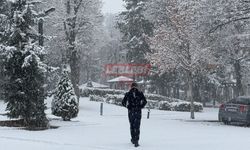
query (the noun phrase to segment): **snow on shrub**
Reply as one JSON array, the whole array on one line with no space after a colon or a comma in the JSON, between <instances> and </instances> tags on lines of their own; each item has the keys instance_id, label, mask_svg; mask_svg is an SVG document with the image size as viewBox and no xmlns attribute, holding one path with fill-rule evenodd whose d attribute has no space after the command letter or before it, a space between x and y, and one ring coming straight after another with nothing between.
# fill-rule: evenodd
<instances>
[{"instance_id":1,"label":"snow on shrub","mask_svg":"<svg viewBox=\"0 0 250 150\"><path fill-rule=\"evenodd\" d=\"M122 90L107 89L103 89L93 88L86 87L81 89L80 88L81 96L84 97L89 97L91 95L97 95L103 97L108 94L115 95L124 94L127 92Z\"/></svg>"},{"instance_id":2,"label":"snow on shrub","mask_svg":"<svg viewBox=\"0 0 250 150\"><path fill-rule=\"evenodd\" d=\"M108 94L104 97L106 97L106 102L110 104L114 104L120 106L122 106L122 101L124 97L124 95L119 94L121 95L114 95Z\"/></svg>"},{"instance_id":3,"label":"snow on shrub","mask_svg":"<svg viewBox=\"0 0 250 150\"><path fill-rule=\"evenodd\" d=\"M171 106L173 110L178 111L182 111L187 112L185 111L190 111L191 107L191 103L189 102L178 100L180 101L170 103ZM194 102L194 106L195 112L201 112L203 109L203 107L201 103Z\"/></svg>"},{"instance_id":4,"label":"snow on shrub","mask_svg":"<svg viewBox=\"0 0 250 150\"><path fill-rule=\"evenodd\" d=\"M108 94L111 95L124 95L127 91L122 90L108 89L103 89L95 88L85 87L80 90L82 98L83 97L89 97L90 95L94 95L104 97ZM170 98L156 94L145 94L146 99L148 99L156 101L173 101L172 98Z\"/></svg>"},{"instance_id":5,"label":"snow on shrub","mask_svg":"<svg viewBox=\"0 0 250 150\"><path fill-rule=\"evenodd\" d=\"M74 91L73 86L69 78L68 72L65 70L63 73L61 78L57 86L54 97L52 101L51 107L53 115L62 117L64 121L68 121L72 118L76 117L78 113L78 105L77 98Z\"/></svg>"},{"instance_id":6,"label":"snow on shrub","mask_svg":"<svg viewBox=\"0 0 250 150\"><path fill-rule=\"evenodd\" d=\"M155 94L145 94L146 99L152 100L155 101L173 101L169 98L161 95Z\"/></svg>"},{"instance_id":7,"label":"snow on shrub","mask_svg":"<svg viewBox=\"0 0 250 150\"><path fill-rule=\"evenodd\" d=\"M154 109L158 109L159 107L159 101L151 100L150 100L146 98L147 99L147 103L146 108Z\"/></svg>"},{"instance_id":8,"label":"snow on shrub","mask_svg":"<svg viewBox=\"0 0 250 150\"><path fill-rule=\"evenodd\" d=\"M159 110L166 110L169 111L174 109L172 108L170 103L166 101L163 101L159 102Z\"/></svg>"},{"instance_id":9,"label":"snow on shrub","mask_svg":"<svg viewBox=\"0 0 250 150\"><path fill-rule=\"evenodd\" d=\"M190 102L179 100L180 99L171 98L155 94L145 94L147 101L148 102L146 106L147 108L154 109L178 111L190 111ZM126 93L126 91L110 89L106 89L88 88L84 88L82 89L81 90L81 96L87 97L89 96L91 101L104 102L108 103L109 104L113 104L121 106L122 105L121 103L125 93ZM203 107L201 103L195 103L197 102L194 103L195 107L195 111L198 112L202 111L203 109Z\"/></svg>"},{"instance_id":10,"label":"snow on shrub","mask_svg":"<svg viewBox=\"0 0 250 150\"><path fill-rule=\"evenodd\" d=\"M96 96L98 95L90 95L89 98L90 96L90 101L100 102L104 102L104 100L105 102L104 97Z\"/></svg>"},{"instance_id":11,"label":"snow on shrub","mask_svg":"<svg viewBox=\"0 0 250 150\"><path fill-rule=\"evenodd\" d=\"M101 102L105 102L109 104L113 104L117 105L122 106L123 95L114 95L108 94L103 97L96 95L90 95L90 101Z\"/></svg>"}]
</instances>

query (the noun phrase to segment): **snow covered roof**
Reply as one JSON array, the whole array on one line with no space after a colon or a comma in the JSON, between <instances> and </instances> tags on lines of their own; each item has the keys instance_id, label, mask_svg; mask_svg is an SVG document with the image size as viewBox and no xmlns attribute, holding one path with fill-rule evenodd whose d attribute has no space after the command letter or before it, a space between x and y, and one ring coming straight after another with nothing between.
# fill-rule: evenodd
<instances>
[{"instance_id":1,"label":"snow covered roof","mask_svg":"<svg viewBox=\"0 0 250 150\"><path fill-rule=\"evenodd\" d=\"M91 81L91 82L93 86L93 88L109 88L109 86L95 82ZM84 83L86 84L82 84L79 88L83 88L87 87L87 84L89 83Z\"/></svg>"},{"instance_id":2,"label":"snow covered roof","mask_svg":"<svg viewBox=\"0 0 250 150\"><path fill-rule=\"evenodd\" d=\"M107 81L108 83L117 82L131 82L134 80L132 79L124 76L120 76L118 77Z\"/></svg>"}]
</instances>

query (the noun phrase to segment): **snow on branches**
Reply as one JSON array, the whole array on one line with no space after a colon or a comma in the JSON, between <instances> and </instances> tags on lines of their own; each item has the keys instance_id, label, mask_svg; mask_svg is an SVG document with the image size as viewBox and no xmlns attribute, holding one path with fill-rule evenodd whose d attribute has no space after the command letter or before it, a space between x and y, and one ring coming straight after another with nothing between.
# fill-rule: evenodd
<instances>
[{"instance_id":1,"label":"snow on branches","mask_svg":"<svg viewBox=\"0 0 250 150\"><path fill-rule=\"evenodd\" d=\"M150 51L150 49L145 37L146 36L151 36L153 32L153 27L152 23L147 20L144 14L146 7L146 1L144 0L140 0L136 1L132 0L125 0L126 4L126 10L120 13L119 18L120 16L118 23L118 27L123 35L123 41L128 49L128 61L136 63L144 63L146 62L145 58L145 54Z\"/></svg>"},{"instance_id":2,"label":"snow on branches","mask_svg":"<svg viewBox=\"0 0 250 150\"><path fill-rule=\"evenodd\" d=\"M169 0L166 7L168 22L162 25L154 32L154 36L149 40L151 45L152 53L148 53L147 57L151 62L154 65L158 67L161 73L169 72L171 70L177 68L183 70L186 74L188 81L188 98L191 102L191 118L194 119L194 105L193 88L194 76L198 73L202 71L207 69L207 65L213 62L213 54L209 47L204 46L203 42L200 40L205 38L203 29L201 23L201 18L200 14L202 9L202 4L200 0Z\"/></svg>"},{"instance_id":3,"label":"snow on branches","mask_svg":"<svg viewBox=\"0 0 250 150\"><path fill-rule=\"evenodd\" d=\"M68 121L72 118L76 117L78 113L78 105L77 98L74 91L73 86L69 77L69 75L68 71L64 70L62 74L62 76L57 86L55 93L55 95L52 101L52 107L51 107L53 116L54 115L59 116L63 118L63 120Z\"/></svg>"},{"instance_id":4,"label":"snow on branches","mask_svg":"<svg viewBox=\"0 0 250 150\"><path fill-rule=\"evenodd\" d=\"M192 0L185 0L187 1L179 0L169 0L167 7L167 11L169 22L160 26L154 33L154 37L150 38L151 47L153 51L153 53L148 54L148 58L153 64L158 66L163 73L171 69L177 68L181 68L189 72L194 72L201 69L206 68L206 64L212 63L213 59L212 51L208 47L204 47L200 42L200 40L204 35L200 28L199 23L199 18L198 14L200 6L199 2Z\"/></svg>"}]
</instances>

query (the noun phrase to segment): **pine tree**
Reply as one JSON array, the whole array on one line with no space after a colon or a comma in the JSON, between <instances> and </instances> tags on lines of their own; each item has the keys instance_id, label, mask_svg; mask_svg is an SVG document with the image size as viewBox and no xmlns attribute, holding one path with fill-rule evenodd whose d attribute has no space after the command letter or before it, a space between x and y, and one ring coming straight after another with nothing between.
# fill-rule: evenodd
<instances>
[{"instance_id":1,"label":"pine tree","mask_svg":"<svg viewBox=\"0 0 250 150\"><path fill-rule=\"evenodd\" d=\"M126 9L128 10L121 12L120 16L122 20L118 22L118 26L120 30L123 34L123 42L127 44L128 52L127 56L129 61L133 63L146 63L145 54L150 52L150 48L146 41L145 35L146 36L151 36L153 33L153 25L145 18L144 13L146 8L146 4L147 0L122 0L126 2Z\"/></svg>"},{"instance_id":2,"label":"pine tree","mask_svg":"<svg viewBox=\"0 0 250 150\"><path fill-rule=\"evenodd\" d=\"M5 37L5 28L7 25L7 19L8 21L7 16L8 10L6 9L7 7L7 1L5 0L1 0L0 3L0 44L2 43ZM3 63L1 57L0 58L0 96L1 100L3 97L2 97L3 92L4 74L3 75L4 70Z\"/></svg>"},{"instance_id":3,"label":"pine tree","mask_svg":"<svg viewBox=\"0 0 250 150\"><path fill-rule=\"evenodd\" d=\"M42 47L38 46L37 42L36 42L39 36L32 27L35 25L37 15L33 9L33 4L25 0L17 0L11 3L11 14L10 19L12 32L5 45L0 46L0 49L5 57L4 61L5 73L7 76L7 81L5 87L5 100L7 104L7 109L9 118L23 118L27 126L34 127L48 127L48 121L46 117L45 111L46 107L44 103L44 77L46 66L41 60L44 54L44 51Z\"/></svg>"},{"instance_id":4,"label":"pine tree","mask_svg":"<svg viewBox=\"0 0 250 150\"><path fill-rule=\"evenodd\" d=\"M70 119L76 117L79 111L78 106L77 98L75 94L73 86L69 77L69 74L65 69L62 74L62 76L57 86L55 93L55 95L52 101L52 105L51 110L52 108L52 114L58 116L62 117L64 121L70 121Z\"/></svg>"}]
</instances>

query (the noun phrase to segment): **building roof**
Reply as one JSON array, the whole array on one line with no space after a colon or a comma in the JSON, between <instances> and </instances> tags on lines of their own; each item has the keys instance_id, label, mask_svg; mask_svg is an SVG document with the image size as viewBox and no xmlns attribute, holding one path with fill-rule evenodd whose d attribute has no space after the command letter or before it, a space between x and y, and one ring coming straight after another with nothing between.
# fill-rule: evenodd
<instances>
[{"instance_id":1,"label":"building roof","mask_svg":"<svg viewBox=\"0 0 250 150\"><path fill-rule=\"evenodd\" d=\"M107 81L108 83L121 82L133 82L133 79L123 76L118 76L120 77L117 77L113 79Z\"/></svg>"}]
</instances>

